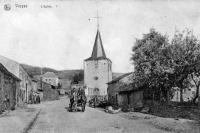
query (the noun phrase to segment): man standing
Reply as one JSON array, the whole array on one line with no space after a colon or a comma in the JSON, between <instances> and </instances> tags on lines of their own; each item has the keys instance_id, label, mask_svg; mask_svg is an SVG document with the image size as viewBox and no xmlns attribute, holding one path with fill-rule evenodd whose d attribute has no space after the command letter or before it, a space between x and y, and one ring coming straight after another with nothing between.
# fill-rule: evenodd
<instances>
[{"instance_id":1,"label":"man standing","mask_svg":"<svg viewBox=\"0 0 200 133\"><path fill-rule=\"evenodd\" d=\"M69 108L72 112L72 108L74 103L74 88L73 88L70 93L70 103Z\"/></svg>"}]
</instances>

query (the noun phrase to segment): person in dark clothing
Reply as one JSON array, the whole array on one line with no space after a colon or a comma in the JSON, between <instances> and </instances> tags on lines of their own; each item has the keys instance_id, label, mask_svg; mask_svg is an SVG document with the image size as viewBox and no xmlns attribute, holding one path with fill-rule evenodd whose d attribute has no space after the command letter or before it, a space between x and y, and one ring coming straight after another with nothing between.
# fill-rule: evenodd
<instances>
[{"instance_id":1,"label":"person in dark clothing","mask_svg":"<svg viewBox=\"0 0 200 133\"><path fill-rule=\"evenodd\" d=\"M39 104L40 102L40 98L38 94L36 97L36 104Z\"/></svg>"},{"instance_id":2,"label":"person in dark clothing","mask_svg":"<svg viewBox=\"0 0 200 133\"><path fill-rule=\"evenodd\" d=\"M70 99L70 103L69 108L71 111L74 103L74 90L75 89L71 90Z\"/></svg>"},{"instance_id":3,"label":"person in dark clothing","mask_svg":"<svg viewBox=\"0 0 200 133\"><path fill-rule=\"evenodd\" d=\"M36 98L37 104L41 103L40 102L40 96L38 94Z\"/></svg>"}]
</instances>

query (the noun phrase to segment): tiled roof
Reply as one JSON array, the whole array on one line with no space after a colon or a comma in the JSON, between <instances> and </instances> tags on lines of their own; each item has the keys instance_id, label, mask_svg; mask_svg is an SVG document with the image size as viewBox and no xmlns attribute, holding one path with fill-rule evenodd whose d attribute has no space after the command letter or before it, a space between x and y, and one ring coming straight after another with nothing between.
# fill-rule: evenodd
<instances>
[{"instance_id":1,"label":"tiled roof","mask_svg":"<svg viewBox=\"0 0 200 133\"><path fill-rule=\"evenodd\" d=\"M49 77L54 78L58 78L58 76L53 72L47 72L41 77L47 77L48 78Z\"/></svg>"}]
</instances>

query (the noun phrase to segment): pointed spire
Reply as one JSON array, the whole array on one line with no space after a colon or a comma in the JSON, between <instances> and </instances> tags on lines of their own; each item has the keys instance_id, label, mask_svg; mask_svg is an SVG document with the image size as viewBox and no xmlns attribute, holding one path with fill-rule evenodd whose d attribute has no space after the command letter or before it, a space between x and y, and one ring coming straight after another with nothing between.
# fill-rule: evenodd
<instances>
[{"instance_id":1,"label":"pointed spire","mask_svg":"<svg viewBox=\"0 0 200 133\"><path fill-rule=\"evenodd\" d=\"M93 51L91 56L93 59L101 57L106 58L106 56L103 46L100 33L98 29L97 32L94 45L93 47Z\"/></svg>"}]
</instances>

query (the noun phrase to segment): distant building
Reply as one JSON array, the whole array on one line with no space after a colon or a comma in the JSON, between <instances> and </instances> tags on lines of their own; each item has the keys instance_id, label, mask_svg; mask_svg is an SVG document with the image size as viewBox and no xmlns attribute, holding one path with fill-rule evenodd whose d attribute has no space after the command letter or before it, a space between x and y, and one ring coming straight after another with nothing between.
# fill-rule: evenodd
<instances>
[{"instance_id":1,"label":"distant building","mask_svg":"<svg viewBox=\"0 0 200 133\"><path fill-rule=\"evenodd\" d=\"M37 83L37 88L39 92L40 98L42 101L46 101L57 100L59 98L59 94L57 88L57 86L54 86L50 84L40 80L38 80Z\"/></svg>"},{"instance_id":2,"label":"distant building","mask_svg":"<svg viewBox=\"0 0 200 133\"><path fill-rule=\"evenodd\" d=\"M28 101L31 91L32 88L31 81L32 83L31 78L29 75L24 69L18 62L12 60L0 55L0 63L2 63L8 71L15 75L15 76L21 80L19 90L15 93L17 93L17 103L19 104L28 103Z\"/></svg>"},{"instance_id":3,"label":"distant building","mask_svg":"<svg viewBox=\"0 0 200 133\"><path fill-rule=\"evenodd\" d=\"M84 60L84 84L85 84L87 88L85 91L86 95L89 97L94 95L107 96L107 90L108 86L106 83L110 82L112 79L112 63L110 59L106 57L106 55L103 46L99 29L98 28L95 40L91 57L88 58Z\"/></svg>"},{"instance_id":4,"label":"distant building","mask_svg":"<svg viewBox=\"0 0 200 133\"><path fill-rule=\"evenodd\" d=\"M38 83L37 79L32 79L32 88L33 92L37 92L38 90L37 85L37 81Z\"/></svg>"},{"instance_id":5,"label":"distant building","mask_svg":"<svg viewBox=\"0 0 200 133\"><path fill-rule=\"evenodd\" d=\"M45 82L50 84L54 86L58 86L59 80L58 76L53 72L46 72L46 73L42 75L42 80Z\"/></svg>"},{"instance_id":6,"label":"distant building","mask_svg":"<svg viewBox=\"0 0 200 133\"><path fill-rule=\"evenodd\" d=\"M59 79L59 83L61 84L62 89L61 92L62 90L61 94L69 92L71 88L71 80L67 79Z\"/></svg>"},{"instance_id":7,"label":"distant building","mask_svg":"<svg viewBox=\"0 0 200 133\"><path fill-rule=\"evenodd\" d=\"M110 82L108 82L108 100L110 104L114 106L127 107L133 108L142 107L143 105L143 90L140 88L135 88L132 83L131 77L133 76L133 73L129 73L122 75L115 79Z\"/></svg>"},{"instance_id":8,"label":"distant building","mask_svg":"<svg viewBox=\"0 0 200 133\"><path fill-rule=\"evenodd\" d=\"M3 101L4 103L7 98L7 100L8 108L10 109L14 109L17 101L16 97L17 95L16 93L19 89L20 79L10 72L0 63L0 113L5 110L4 109Z\"/></svg>"},{"instance_id":9,"label":"distant building","mask_svg":"<svg viewBox=\"0 0 200 133\"><path fill-rule=\"evenodd\" d=\"M70 89L71 84L71 80L67 79L59 79L59 82L64 90L66 90L66 91Z\"/></svg>"}]
</instances>

